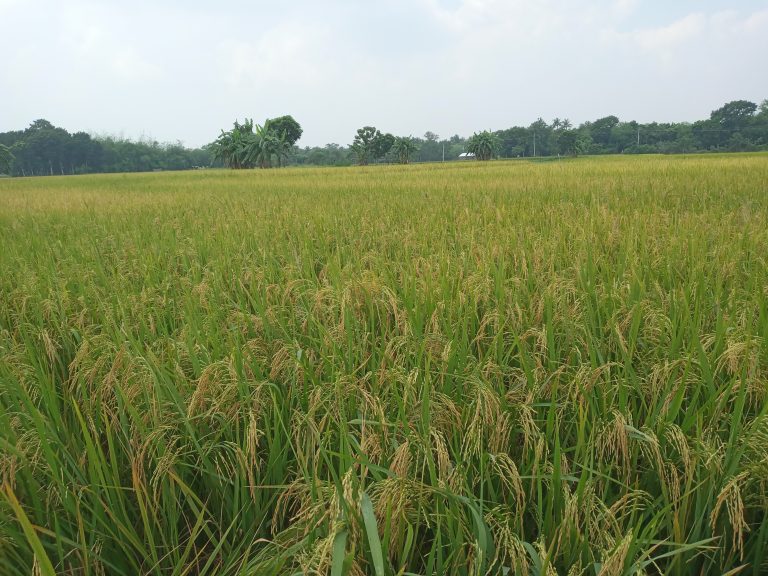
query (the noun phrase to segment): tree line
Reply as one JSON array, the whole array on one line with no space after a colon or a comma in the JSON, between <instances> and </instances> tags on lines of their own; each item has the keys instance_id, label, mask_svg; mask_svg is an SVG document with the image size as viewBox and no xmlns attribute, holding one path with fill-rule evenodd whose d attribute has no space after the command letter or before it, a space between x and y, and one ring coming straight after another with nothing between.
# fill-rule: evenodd
<instances>
[{"instance_id":1,"label":"tree line","mask_svg":"<svg viewBox=\"0 0 768 576\"><path fill-rule=\"evenodd\" d=\"M744 100L728 102L711 113L709 118L691 123L640 123L635 121L623 122L613 115L586 122L575 128L568 119L555 118L549 123L540 118L526 127L517 126L502 130L478 132L467 138L457 135L442 139L434 132L426 132L423 137L399 136L382 132L372 125L358 129L350 145L328 144L321 147L293 147L287 155L287 163L295 165L321 165L346 166L355 164L429 162L457 160L466 153L478 160L497 158L540 157L615 154L730 152L768 150L768 99L760 105Z\"/></svg>"},{"instance_id":2,"label":"tree line","mask_svg":"<svg viewBox=\"0 0 768 576\"><path fill-rule=\"evenodd\" d=\"M93 136L84 132L69 133L65 128L56 127L45 119L35 120L27 129L0 133L0 174L19 176L64 175L110 172L143 172L157 170L182 170L211 165L211 152L206 149L189 149L180 144L160 143L154 140L135 141L109 136Z\"/></svg>"},{"instance_id":3,"label":"tree line","mask_svg":"<svg viewBox=\"0 0 768 576\"><path fill-rule=\"evenodd\" d=\"M475 159L557 156L561 155L608 154L682 153L768 150L768 99L758 105L745 99L727 103L711 113L709 118L693 122L668 123L624 121L612 115L575 126L567 119L555 118L549 123L540 118L527 127L517 126L501 130L478 132L467 138L458 135L442 138L430 131L421 137L396 136L369 125L358 129L349 145L332 144L301 148L297 144L304 130L291 115L267 120L260 125L248 119L221 133L215 141L195 150L179 144L163 144L156 141L134 141L114 137L94 136L81 132L71 134L45 120L37 120L24 130L0 133L0 174L20 176L191 169L200 167L265 168L293 165L349 166L354 164L428 162L457 160L465 152Z\"/></svg>"}]
</instances>

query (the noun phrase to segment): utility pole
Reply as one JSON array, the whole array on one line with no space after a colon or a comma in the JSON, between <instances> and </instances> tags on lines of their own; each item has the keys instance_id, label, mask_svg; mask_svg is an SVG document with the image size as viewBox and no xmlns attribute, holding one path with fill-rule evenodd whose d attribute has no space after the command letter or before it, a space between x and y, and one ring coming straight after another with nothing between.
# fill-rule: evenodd
<instances>
[{"instance_id":1,"label":"utility pole","mask_svg":"<svg viewBox=\"0 0 768 576\"><path fill-rule=\"evenodd\" d=\"M534 130L533 135L533 157L537 156L536 155L536 133Z\"/></svg>"},{"instance_id":2,"label":"utility pole","mask_svg":"<svg viewBox=\"0 0 768 576\"><path fill-rule=\"evenodd\" d=\"M641 145L640 144L640 130L638 126L637 133L637 146Z\"/></svg>"},{"instance_id":3,"label":"utility pole","mask_svg":"<svg viewBox=\"0 0 768 576\"><path fill-rule=\"evenodd\" d=\"M445 145L443 142L442 147L442 162L445 162Z\"/></svg>"}]
</instances>

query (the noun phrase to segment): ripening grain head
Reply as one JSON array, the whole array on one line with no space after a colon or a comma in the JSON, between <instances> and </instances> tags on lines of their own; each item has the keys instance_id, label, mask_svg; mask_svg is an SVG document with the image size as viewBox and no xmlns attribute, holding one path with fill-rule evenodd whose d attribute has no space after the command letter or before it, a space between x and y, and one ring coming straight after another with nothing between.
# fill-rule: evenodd
<instances>
[{"instance_id":1,"label":"ripening grain head","mask_svg":"<svg viewBox=\"0 0 768 576\"><path fill-rule=\"evenodd\" d=\"M766 388L768 376L768 163L765 155L599 158L540 163L522 161L350 169L295 169L0 180L0 567L13 576L47 569L64 574L420 574L717 573L765 570L768 535Z\"/></svg>"}]
</instances>

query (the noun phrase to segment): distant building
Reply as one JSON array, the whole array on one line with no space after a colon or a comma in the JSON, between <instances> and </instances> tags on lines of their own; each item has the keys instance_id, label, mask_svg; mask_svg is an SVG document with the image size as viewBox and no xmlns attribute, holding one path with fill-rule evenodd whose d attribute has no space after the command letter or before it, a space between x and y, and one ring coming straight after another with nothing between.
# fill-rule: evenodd
<instances>
[{"instance_id":1,"label":"distant building","mask_svg":"<svg viewBox=\"0 0 768 576\"><path fill-rule=\"evenodd\" d=\"M466 152L459 154L458 159L461 160L470 160L475 159L475 154L471 152Z\"/></svg>"}]
</instances>

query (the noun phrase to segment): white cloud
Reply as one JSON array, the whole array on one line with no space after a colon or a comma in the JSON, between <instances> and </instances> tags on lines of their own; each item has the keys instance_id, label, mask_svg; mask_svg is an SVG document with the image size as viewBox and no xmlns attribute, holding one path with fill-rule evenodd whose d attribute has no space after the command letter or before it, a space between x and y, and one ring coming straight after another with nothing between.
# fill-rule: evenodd
<instances>
[{"instance_id":1,"label":"white cloud","mask_svg":"<svg viewBox=\"0 0 768 576\"><path fill-rule=\"evenodd\" d=\"M162 73L160 66L144 58L131 48L119 49L111 56L109 65L111 70L116 78L125 82L139 82L144 83L153 81L159 79Z\"/></svg>"},{"instance_id":2,"label":"white cloud","mask_svg":"<svg viewBox=\"0 0 768 576\"><path fill-rule=\"evenodd\" d=\"M25 1L23 0L0 0L0 15L4 11L19 5Z\"/></svg>"},{"instance_id":3,"label":"white cloud","mask_svg":"<svg viewBox=\"0 0 768 576\"><path fill-rule=\"evenodd\" d=\"M755 32L758 33L764 33L768 28L768 9L762 11L756 12L748 16L743 23L744 30L751 33Z\"/></svg>"},{"instance_id":4,"label":"white cloud","mask_svg":"<svg viewBox=\"0 0 768 576\"><path fill-rule=\"evenodd\" d=\"M630 0L416 0L394 0L384 3L297 0L289 5L240 3L229 8L196 2L138 0L130 4L114 1L0 0L0 13L5 10L0 49L13 57L0 60L0 89L5 107L0 130L20 127L41 116L70 129L92 128L101 132L150 133L161 139L203 144L238 117L249 116L258 121L277 114L292 113L306 129L301 143L350 142L356 128L369 123L391 132L419 135L430 129L443 135L529 123L537 118L570 117L575 123L613 113L624 119L686 120L704 116L731 98L761 100L768 96L768 76L760 73L768 46L768 9L745 9L750 0L713 0L692 6L698 11L685 15L680 6Z\"/></svg>"},{"instance_id":5,"label":"white cloud","mask_svg":"<svg viewBox=\"0 0 768 576\"><path fill-rule=\"evenodd\" d=\"M707 64L706 54L725 55L732 58L738 55L751 57L752 53L747 48L759 48L760 44L768 48L768 16L768 11L744 16L733 10L725 10L708 14L699 12L687 15L669 24L657 27L639 29L627 32L608 31L606 36L618 44L623 44L631 50L634 47L659 59L675 68L690 65L692 56L697 64ZM756 46L749 46L750 41L756 41Z\"/></svg>"},{"instance_id":6,"label":"white cloud","mask_svg":"<svg viewBox=\"0 0 768 576\"><path fill-rule=\"evenodd\" d=\"M687 16L667 26L656 28L641 30L631 33L631 35L638 45L644 49L652 51L667 51L690 41L704 32L707 24L707 17L699 12Z\"/></svg>"},{"instance_id":7,"label":"white cloud","mask_svg":"<svg viewBox=\"0 0 768 576\"><path fill-rule=\"evenodd\" d=\"M616 0L611 7L612 15L619 20L625 20L635 13L639 4L639 0Z\"/></svg>"},{"instance_id":8,"label":"white cloud","mask_svg":"<svg viewBox=\"0 0 768 576\"><path fill-rule=\"evenodd\" d=\"M235 88L246 86L264 88L271 88L275 83L292 88L313 86L322 81L323 68L327 66L327 60L336 57L333 53L325 49L330 39L329 34L322 28L296 22L289 22L275 27L263 33L255 40L224 40L219 45L218 52L228 83Z\"/></svg>"}]
</instances>

